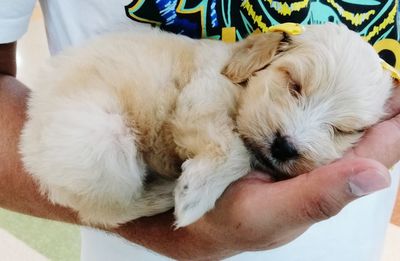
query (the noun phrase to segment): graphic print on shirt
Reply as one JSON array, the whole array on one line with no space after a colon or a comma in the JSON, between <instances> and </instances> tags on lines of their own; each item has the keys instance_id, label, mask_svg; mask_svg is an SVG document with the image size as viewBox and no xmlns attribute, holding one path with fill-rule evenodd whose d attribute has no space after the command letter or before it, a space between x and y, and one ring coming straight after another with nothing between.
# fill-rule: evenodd
<instances>
[{"instance_id":1,"label":"graphic print on shirt","mask_svg":"<svg viewBox=\"0 0 400 261\"><path fill-rule=\"evenodd\" d=\"M343 23L352 30L357 32L373 45L382 57L393 66L400 70L400 29L398 17L399 0L289 0L285 1L271 0L133 0L125 9L127 16L135 21L149 23L164 30L188 36L194 38L208 38L221 39L222 29L228 27L234 27L237 41L242 39L257 29L266 32L269 26L287 22L295 22L303 24L320 24L328 22Z\"/></svg>"}]
</instances>

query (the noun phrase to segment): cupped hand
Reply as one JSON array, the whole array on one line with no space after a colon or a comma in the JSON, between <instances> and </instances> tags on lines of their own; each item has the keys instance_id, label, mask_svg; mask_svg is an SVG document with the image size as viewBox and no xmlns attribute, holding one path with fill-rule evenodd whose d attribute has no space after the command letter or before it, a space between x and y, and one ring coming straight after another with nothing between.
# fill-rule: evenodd
<instances>
[{"instance_id":1,"label":"cupped hand","mask_svg":"<svg viewBox=\"0 0 400 261\"><path fill-rule=\"evenodd\" d=\"M400 158L400 89L397 88L388 104L388 114L385 120L368 130L357 146L352 149L341 159L329 165L321 167L313 171L289 180L272 183L264 174L255 172L231 185L217 203L216 207L199 221L185 229L195 234L211 239L210 244L216 245L215 256L210 258L219 258L248 250L265 250L277 247L294 240L313 224L336 215L340 210L350 202L358 198L390 186L390 175L387 168L393 166Z\"/></svg>"}]
</instances>

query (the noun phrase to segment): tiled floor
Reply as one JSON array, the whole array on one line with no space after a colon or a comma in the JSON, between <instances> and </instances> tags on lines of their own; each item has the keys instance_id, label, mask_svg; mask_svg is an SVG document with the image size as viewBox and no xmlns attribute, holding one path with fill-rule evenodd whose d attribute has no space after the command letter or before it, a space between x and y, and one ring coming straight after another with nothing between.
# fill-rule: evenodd
<instances>
[{"instance_id":1,"label":"tiled floor","mask_svg":"<svg viewBox=\"0 0 400 261\"><path fill-rule=\"evenodd\" d=\"M32 68L36 68L38 65L38 61L43 61L45 57L48 57L47 45L45 39L45 33L42 19L39 8L36 8L35 12L32 18L29 31L19 43L18 48L18 78L29 86L33 76L32 73L33 72ZM7 232L0 229L0 252L3 260L45 260L47 258L41 255L21 241L12 236ZM381 261L400 261L400 194L399 194L395 210L392 219L392 224L389 226L386 239L384 254ZM18 252L20 256L13 255L14 252ZM2 257L8 257L5 259ZM28 259L24 258L32 257Z\"/></svg>"}]
</instances>

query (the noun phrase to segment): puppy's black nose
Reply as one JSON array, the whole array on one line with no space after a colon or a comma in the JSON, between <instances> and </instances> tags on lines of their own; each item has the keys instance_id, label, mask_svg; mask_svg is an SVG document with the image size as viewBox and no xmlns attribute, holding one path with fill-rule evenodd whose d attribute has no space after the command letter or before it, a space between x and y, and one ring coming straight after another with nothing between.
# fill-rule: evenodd
<instances>
[{"instance_id":1,"label":"puppy's black nose","mask_svg":"<svg viewBox=\"0 0 400 261\"><path fill-rule=\"evenodd\" d=\"M283 162L288 160L298 158L299 154L295 147L287 138L283 136L277 135L273 142L271 146L271 155L276 159Z\"/></svg>"}]
</instances>

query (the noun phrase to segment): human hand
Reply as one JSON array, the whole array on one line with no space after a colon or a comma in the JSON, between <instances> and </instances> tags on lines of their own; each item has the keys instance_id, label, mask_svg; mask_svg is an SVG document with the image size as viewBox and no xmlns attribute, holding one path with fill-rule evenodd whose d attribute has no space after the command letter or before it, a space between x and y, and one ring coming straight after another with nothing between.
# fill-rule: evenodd
<instances>
[{"instance_id":1,"label":"human hand","mask_svg":"<svg viewBox=\"0 0 400 261\"><path fill-rule=\"evenodd\" d=\"M333 216L351 201L359 197L383 188L390 184L390 177L385 167L392 167L400 158L400 89L396 88L392 97L388 104L388 114L386 120L371 128L356 147L352 148L341 160L290 180L274 183L267 180L259 173L254 173L232 185L220 200L216 208L200 221L187 229L199 230L196 226L209 231L209 235L226 250L239 251L269 249L282 245L296 238L314 223Z\"/></svg>"},{"instance_id":2,"label":"human hand","mask_svg":"<svg viewBox=\"0 0 400 261\"><path fill-rule=\"evenodd\" d=\"M387 169L379 163L372 160L358 158L349 160L342 160L328 166L323 167L290 180L282 181L273 183L261 175L265 174L253 172L245 178L232 185L218 202L216 207L198 222L184 229L196 236L208 240L208 245L213 245L215 249L208 249L204 256L208 259L218 259L245 251L254 250L266 250L278 247L292 241L309 228L313 224L336 215L343 207L353 200L388 186L391 182ZM215 256L211 256L214 250Z\"/></svg>"}]
</instances>

